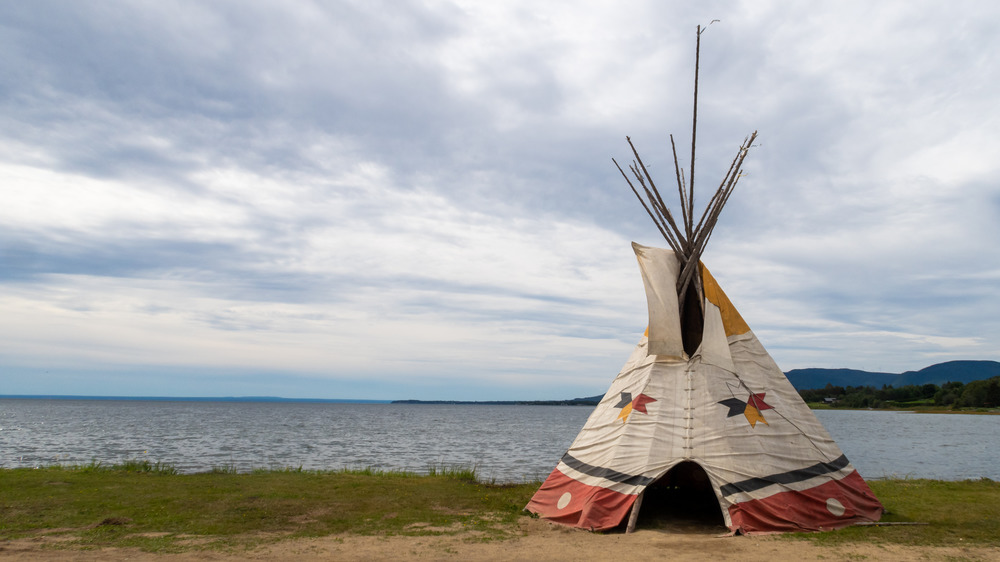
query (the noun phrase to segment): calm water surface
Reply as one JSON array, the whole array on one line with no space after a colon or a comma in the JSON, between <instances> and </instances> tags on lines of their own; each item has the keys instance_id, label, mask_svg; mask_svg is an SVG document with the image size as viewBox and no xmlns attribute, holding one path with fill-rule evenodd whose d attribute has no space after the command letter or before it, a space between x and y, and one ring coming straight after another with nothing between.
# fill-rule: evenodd
<instances>
[{"instance_id":1,"label":"calm water surface","mask_svg":"<svg viewBox=\"0 0 1000 562\"><path fill-rule=\"evenodd\" d=\"M818 410L813 411L864 478L904 477L955 480L985 478L1000 480L1000 415L926 414L883 411L849 411Z\"/></svg>"},{"instance_id":2,"label":"calm water surface","mask_svg":"<svg viewBox=\"0 0 1000 562\"><path fill-rule=\"evenodd\" d=\"M28 467L55 464L113 463L133 459L167 463L185 473L221 467L245 471L260 468L336 469L346 467L369 467L423 472L433 466L476 466L481 477L505 481L544 478L569 446L591 411L591 407L525 406L262 403L2 399L0 403L0 467ZM1000 480L1000 416L945 415L866 411L816 411L817 416L865 478L896 476L944 479L988 478Z\"/></svg>"}]
</instances>

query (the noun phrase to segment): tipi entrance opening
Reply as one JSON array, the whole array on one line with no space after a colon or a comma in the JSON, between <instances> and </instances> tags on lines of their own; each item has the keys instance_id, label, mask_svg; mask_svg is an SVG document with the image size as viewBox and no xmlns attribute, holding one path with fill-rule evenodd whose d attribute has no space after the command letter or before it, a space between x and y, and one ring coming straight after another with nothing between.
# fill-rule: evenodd
<instances>
[{"instance_id":1,"label":"tipi entrance opening","mask_svg":"<svg viewBox=\"0 0 1000 562\"><path fill-rule=\"evenodd\" d=\"M691 461L682 461L645 489L637 521L637 528L668 529L675 532L697 533L726 531L725 524L719 503L707 475L700 465Z\"/></svg>"}]
</instances>

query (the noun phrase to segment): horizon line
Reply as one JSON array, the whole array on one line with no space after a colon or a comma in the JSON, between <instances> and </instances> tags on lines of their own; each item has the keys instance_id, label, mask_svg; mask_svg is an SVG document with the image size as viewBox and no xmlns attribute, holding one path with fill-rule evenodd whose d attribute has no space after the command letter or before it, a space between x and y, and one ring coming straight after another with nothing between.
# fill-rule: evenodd
<instances>
[{"instance_id":1,"label":"horizon line","mask_svg":"<svg viewBox=\"0 0 1000 562\"><path fill-rule=\"evenodd\" d=\"M315 403L391 403L392 399L362 399L350 398L342 399L320 398L290 398L275 396L129 396L107 395L70 395L48 394L0 394L0 399L28 399L79 400L163 401L226 402L292 402Z\"/></svg>"}]
</instances>

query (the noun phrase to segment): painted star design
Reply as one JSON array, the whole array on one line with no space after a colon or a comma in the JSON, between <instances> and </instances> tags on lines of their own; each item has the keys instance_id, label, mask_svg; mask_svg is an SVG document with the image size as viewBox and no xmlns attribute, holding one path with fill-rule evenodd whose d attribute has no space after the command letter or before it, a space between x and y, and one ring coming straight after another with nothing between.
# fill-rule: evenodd
<instances>
[{"instance_id":1,"label":"painted star design","mask_svg":"<svg viewBox=\"0 0 1000 562\"><path fill-rule=\"evenodd\" d=\"M615 407L622 410L617 418L625 423L633 410L647 415L646 405L657 400L641 393L633 399L630 392L621 392L621 398L619 402Z\"/></svg>"},{"instance_id":2,"label":"painted star design","mask_svg":"<svg viewBox=\"0 0 1000 562\"><path fill-rule=\"evenodd\" d=\"M772 409L773 407L769 405L764 402L765 393L751 393L748 399L748 405L752 405L759 410L763 410Z\"/></svg>"},{"instance_id":3,"label":"painted star design","mask_svg":"<svg viewBox=\"0 0 1000 562\"><path fill-rule=\"evenodd\" d=\"M718 403L728 407L729 411L726 418L732 417L743 413L747 406L747 402L744 401L737 398L730 398L718 402Z\"/></svg>"},{"instance_id":4,"label":"painted star design","mask_svg":"<svg viewBox=\"0 0 1000 562\"><path fill-rule=\"evenodd\" d=\"M744 415L750 425L755 428L757 422L761 422L767 425L769 425L762 413L763 410L774 409L771 405L767 404L764 400L766 392L756 393L751 392L745 401L735 397L716 402L728 408L727 418L742 414ZM730 390L735 395L736 390L730 385Z\"/></svg>"}]
</instances>

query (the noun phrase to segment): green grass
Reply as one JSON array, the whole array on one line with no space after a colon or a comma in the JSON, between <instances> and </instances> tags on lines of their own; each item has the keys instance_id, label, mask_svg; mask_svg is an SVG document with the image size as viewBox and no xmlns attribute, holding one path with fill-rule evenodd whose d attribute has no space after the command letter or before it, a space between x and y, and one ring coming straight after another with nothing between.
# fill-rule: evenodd
<instances>
[{"instance_id":1,"label":"green grass","mask_svg":"<svg viewBox=\"0 0 1000 562\"><path fill-rule=\"evenodd\" d=\"M823 402L808 402L807 405L810 409L817 410L822 410L835 409L831 405Z\"/></svg>"},{"instance_id":2,"label":"green grass","mask_svg":"<svg viewBox=\"0 0 1000 562\"><path fill-rule=\"evenodd\" d=\"M365 469L324 472L289 469L237 474L224 469L201 474L178 475L162 468L90 466L0 470L0 541L54 530L77 538L71 546L132 546L151 551L172 551L191 547L193 537L198 548L247 546L285 538L349 533L367 535L413 535L450 534L472 530L480 541L503 538L515 533L515 522L538 483L501 486L476 482L474 470L434 468L430 476Z\"/></svg>"},{"instance_id":3,"label":"green grass","mask_svg":"<svg viewBox=\"0 0 1000 562\"><path fill-rule=\"evenodd\" d=\"M117 464L110 465L106 465L98 461L93 461L89 464L85 465L73 466L65 467L73 470L77 470L85 472L126 472L151 473L173 475L178 474L176 468L171 465L159 462L154 463L147 460L130 459Z\"/></svg>"},{"instance_id":4,"label":"green grass","mask_svg":"<svg viewBox=\"0 0 1000 562\"><path fill-rule=\"evenodd\" d=\"M833 532L791 535L825 544L860 542L888 543L924 546L977 546L1000 547L1000 483L987 479L962 481L958 482L916 479L893 479L867 482L888 511L881 522L927 523L923 525L852 527Z\"/></svg>"},{"instance_id":5,"label":"green grass","mask_svg":"<svg viewBox=\"0 0 1000 562\"><path fill-rule=\"evenodd\" d=\"M237 473L225 467L203 474L178 474L171 467L139 461L107 466L95 462L85 466L32 469L0 469L0 541L56 533L68 540L57 541L58 548L133 547L152 552L245 548L291 538L351 534L383 536L461 534L468 540L500 540L520 535L516 524L538 483L499 485L477 481L474 468L432 467L427 475L363 468L339 471L308 471L300 467ZM881 544L1000 547L1000 483L988 480L956 482L898 479L868 482L889 511L883 521L929 523L921 526L854 527L833 532L788 536L828 544L863 542Z\"/></svg>"}]
</instances>

